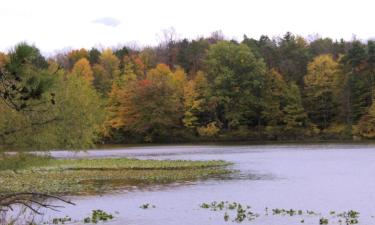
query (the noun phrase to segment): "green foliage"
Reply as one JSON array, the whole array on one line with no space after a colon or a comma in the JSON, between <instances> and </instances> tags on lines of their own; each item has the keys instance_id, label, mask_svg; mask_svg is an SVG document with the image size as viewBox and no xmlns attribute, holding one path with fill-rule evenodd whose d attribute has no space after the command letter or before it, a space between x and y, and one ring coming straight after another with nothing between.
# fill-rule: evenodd
<instances>
[{"instance_id":1,"label":"green foliage","mask_svg":"<svg viewBox=\"0 0 375 225\"><path fill-rule=\"evenodd\" d=\"M350 139L352 135L352 127L348 126L347 124L341 123L332 123L329 127L322 131L326 139L339 139L337 140L344 139Z\"/></svg>"},{"instance_id":2,"label":"green foliage","mask_svg":"<svg viewBox=\"0 0 375 225\"><path fill-rule=\"evenodd\" d=\"M302 101L299 89L296 84L292 83L287 91L287 95L286 99L287 103L285 108L283 110L285 115L283 121L285 125L284 129L287 134L295 137L299 137L310 130L309 127L309 121L306 113L302 105Z\"/></svg>"},{"instance_id":3,"label":"green foliage","mask_svg":"<svg viewBox=\"0 0 375 225\"><path fill-rule=\"evenodd\" d=\"M346 108L347 122L351 124L357 123L360 118L365 115L367 111L371 104L372 94L372 89L374 85L370 75L367 71L365 66L366 62L367 56L366 50L364 45L358 41L354 41L351 47L348 51L346 55L342 58L342 62L346 74L345 97L344 103L347 107Z\"/></svg>"},{"instance_id":4,"label":"green foliage","mask_svg":"<svg viewBox=\"0 0 375 225\"><path fill-rule=\"evenodd\" d=\"M99 50L95 48L92 48L89 52L89 56L88 58L90 62L91 66L92 65L99 63L100 54L101 54Z\"/></svg>"},{"instance_id":5,"label":"green foliage","mask_svg":"<svg viewBox=\"0 0 375 225\"><path fill-rule=\"evenodd\" d=\"M194 74L198 71L203 69L203 62L205 57L205 53L209 47L209 42L206 40L201 38L201 39L189 41L185 39L176 46L178 46L180 50L178 52L177 57L177 61L179 65L183 67L185 71L186 71L190 74Z\"/></svg>"},{"instance_id":6,"label":"green foliage","mask_svg":"<svg viewBox=\"0 0 375 225\"><path fill-rule=\"evenodd\" d=\"M53 82L53 77L49 76L50 72L46 70L48 65L44 58L36 47L24 43L20 43L13 50L9 52L0 69L0 77L1 81L0 92L0 97L7 106L12 108L17 111L28 110L33 107L33 103L41 98L47 92L48 92Z\"/></svg>"},{"instance_id":7,"label":"green foliage","mask_svg":"<svg viewBox=\"0 0 375 225\"><path fill-rule=\"evenodd\" d=\"M296 36L289 32L287 32L280 41L278 50L280 58L277 65L281 73L285 76L285 80L289 82L295 82L299 85L303 85L303 77L306 73L307 69L307 65L309 60L308 50L307 46L308 46L307 42L302 37Z\"/></svg>"},{"instance_id":8,"label":"green foliage","mask_svg":"<svg viewBox=\"0 0 375 225\"><path fill-rule=\"evenodd\" d=\"M30 110L26 111L20 111L7 107L1 107L0 109L3 113L0 114L0 136L4 145L18 148L43 150L56 148L63 149L82 149L92 147L96 136L100 129L102 122L103 112L98 95L89 83L81 77L71 76L65 76L64 72L60 71L57 75L54 75L53 93L45 93L39 100L28 101ZM53 104L49 103L49 99L52 94L54 98Z\"/></svg>"},{"instance_id":9,"label":"green foliage","mask_svg":"<svg viewBox=\"0 0 375 225\"><path fill-rule=\"evenodd\" d=\"M279 65L280 61L280 56L278 46L277 47L278 44L276 40L271 40L268 36L264 35L263 35L257 40L250 38L248 38L245 34L243 42L242 43L248 46L258 58L263 58L265 62L268 67L268 69L275 68Z\"/></svg>"},{"instance_id":10,"label":"green foliage","mask_svg":"<svg viewBox=\"0 0 375 225\"><path fill-rule=\"evenodd\" d=\"M248 46L242 44L238 45L227 41L222 41L211 46L207 54L207 60L206 62L208 78L212 87L212 95L218 99L218 105L216 109L219 114L218 118L225 129L232 129L236 128L240 125L253 125L258 124L260 120L261 100L261 91L264 86L264 80L265 66L262 60L256 58Z\"/></svg>"},{"instance_id":11,"label":"green foliage","mask_svg":"<svg viewBox=\"0 0 375 225\"><path fill-rule=\"evenodd\" d=\"M373 104L369 109L368 113L361 118L358 123L355 127L354 132L354 134L360 137L367 139L371 139L375 138L375 104Z\"/></svg>"},{"instance_id":12,"label":"green foliage","mask_svg":"<svg viewBox=\"0 0 375 225\"><path fill-rule=\"evenodd\" d=\"M263 100L262 113L262 118L266 126L266 133L269 138L274 137L280 134L281 130L284 125L283 117L285 117L283 109L285 108L286 104L286 97L285 95L287 91L288 87L281 74L274 70L270 70L265 75L265 85L262 91Z\"/></svg>"},{"instance_id":13,"label":"green foliage","mask_svg":"<svg viewBox=\"0 0 375 225\"><path fill-rule=\"evenodd\" d=\"M57 121L49 126L45 131L44 136L49 136L49 140L54 140L54 148L79 149L84 149L93 147L95 139L100 131L104 118L104 113L102 101L90 83L81 77L69 76L65 78L61 76L56 88L56 107L52 108L57 120Z\"/></svg>"}]
</instances>

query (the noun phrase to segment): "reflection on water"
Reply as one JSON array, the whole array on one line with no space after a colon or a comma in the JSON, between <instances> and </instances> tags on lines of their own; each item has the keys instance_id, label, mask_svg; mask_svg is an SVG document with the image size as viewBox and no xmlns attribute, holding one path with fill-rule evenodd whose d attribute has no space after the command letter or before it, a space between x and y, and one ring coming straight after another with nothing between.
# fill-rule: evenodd
<instances>
[{"instance_id":1,"label":"reflection on water","mask_svg":"<svg viewBox=\"0 0 375 225\"><path fill-rule=\"evenodd\" d=\"M233 169L239 171L229 177L218 177L206 180L155 186L134 187L118 190L114 193L97 196L71 197L78 206L65 208L61 213L49 212L49 217L69 215L74 218L82 218L88 215L92 209L102 209L108 212L119 212L116 219L108 224L166 225L227 224L223 219L221 214L210 212L199 207L202 202L222 201L237 201L251 206L254 211L263 212L265 208L277 208L311 210L324 213L332 210L339 211L356 210L361 212L360 219L360 224L375 224L375 203L375 156L374 145L325 145L283 145L239 146L175 146L133 147L124 149L106 150L97 150L75 153L60 151L51 153L56 157L131 157L143 159L221 160L234 162ZM262 217L250 223L255 224L264 224L285 225L300 224L300 220L287 217ZM138 207L146 202L156 205L155 209L143 210ZM306 219L305 224L319 224L319 217Z\"/></svg>"}]
</instances>

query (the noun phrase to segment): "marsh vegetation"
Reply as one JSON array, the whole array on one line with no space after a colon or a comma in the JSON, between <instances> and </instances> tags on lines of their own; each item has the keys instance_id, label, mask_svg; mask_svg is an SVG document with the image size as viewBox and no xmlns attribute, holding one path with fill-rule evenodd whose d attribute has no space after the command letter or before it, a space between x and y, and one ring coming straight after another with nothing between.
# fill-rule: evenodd
<instances>
[{"instance_id":1,"label":"marsh vegetation","mask_svg":"<svg viewBox=\"0 0 375 225\"><path fill-rule=\"evenodd\" d=\"M27 154L20 155L3 155L0 159L0 193L25 192L29 191L58 194L71 194L69 195L102 193L107 191L114 190L128 186L141 186L155 184L166 184L176 182L190 181L228 174L231 172L227 167L230 163L222 161L198 161L176 160L143 160L123 158L81 159L56 159L49 156L38 156Z\"/></svg>"}]
</instances>

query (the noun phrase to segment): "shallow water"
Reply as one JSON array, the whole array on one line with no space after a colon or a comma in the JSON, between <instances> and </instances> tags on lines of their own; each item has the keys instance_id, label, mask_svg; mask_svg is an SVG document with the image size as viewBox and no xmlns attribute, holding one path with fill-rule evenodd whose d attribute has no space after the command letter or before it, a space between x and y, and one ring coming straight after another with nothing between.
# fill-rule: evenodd
<instances>
[{"instance_id":1,"label":"shallow water","mask_svg":"<svg viewBox=\"0 0 375 225\"><path fill-rule=\"evenodd\" d=\"M198 207L202 202L223 201L235 201L252 206L252 210L262 215L254 221L246 221L242 224L285 225L300 224L301 218L305 219L305 224L319 224L319 216L264 216L264 207L275 208L313 210L330 219L329 212L333 210L339 212L352 209L360 212L360 224L375 224L375 189L375 145L352 145L322 144L320 145L266 145L252 146L248 145L232 146L162 146L122 148L107 150L96 150L85 152L75 153L60 151L52 152L53 156L62 158L67 157L130 157L146 159L226 160L234 163L233 168L240 171L226 180L215 179L163 186L157 186L139 189L135 187L118 192L99 196L70 197L78 206L68 206L59 213L51 212L44 217L48 219L68 215L75 219L87 217L93 209L102 209L115 215L116 220L104 224L165 225L216 225L232 223L224 221L223 216L224 212L214 212ZM145 210L138 207L145 203L151 203L157 207ZM337 219L332 219L329 224L336 224Z\"/></svg>"}]
</instances>

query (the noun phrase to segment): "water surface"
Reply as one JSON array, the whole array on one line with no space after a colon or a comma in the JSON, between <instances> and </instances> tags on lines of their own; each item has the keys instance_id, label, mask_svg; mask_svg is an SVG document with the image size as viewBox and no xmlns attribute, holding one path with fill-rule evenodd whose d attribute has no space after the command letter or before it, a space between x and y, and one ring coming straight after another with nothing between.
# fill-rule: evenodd
<instances>
[{"instance_id":1,"label":"water surface","mask_svg":"<svg viewBox=\"0 0 375 225\"><path fill-rule=\"evenodd\" d=\"M61 151L52 152L53 156L61 158L100 157L129 157L143 159L160 159L209 160L226 160L234 163L233 168L239 171L228 179L209 179L209 180L143 188L131 187L117 193L110 193L100 196L71 197L78 206L68 206L59 213L49 213L46 218L69 215L73 218L82 218L90 214L91 209L101 209L115 214L116 220L105 224L164 225L212 225L229 224L223 220L223 212L214 212L198 207L202 202L223 201L235 201L250 205L253 210L263 215L252 222L243 222L243 224L284 225L300 224L301 217L277 216L263 216L265 207L276 208L312 210L328 215L329 211L334 210L338 212L352 209L360 212L360 224L375 224L375 188L375 145L356 145L320 144L318 145L263 145L253 146L249 145L229 146L155 146L95 150L76 153ZM305 218L305 224L319 224L319 216ZM157 207L145 210L138 207L145 203L151 203Z\"/></svg>"}]
</instances>

